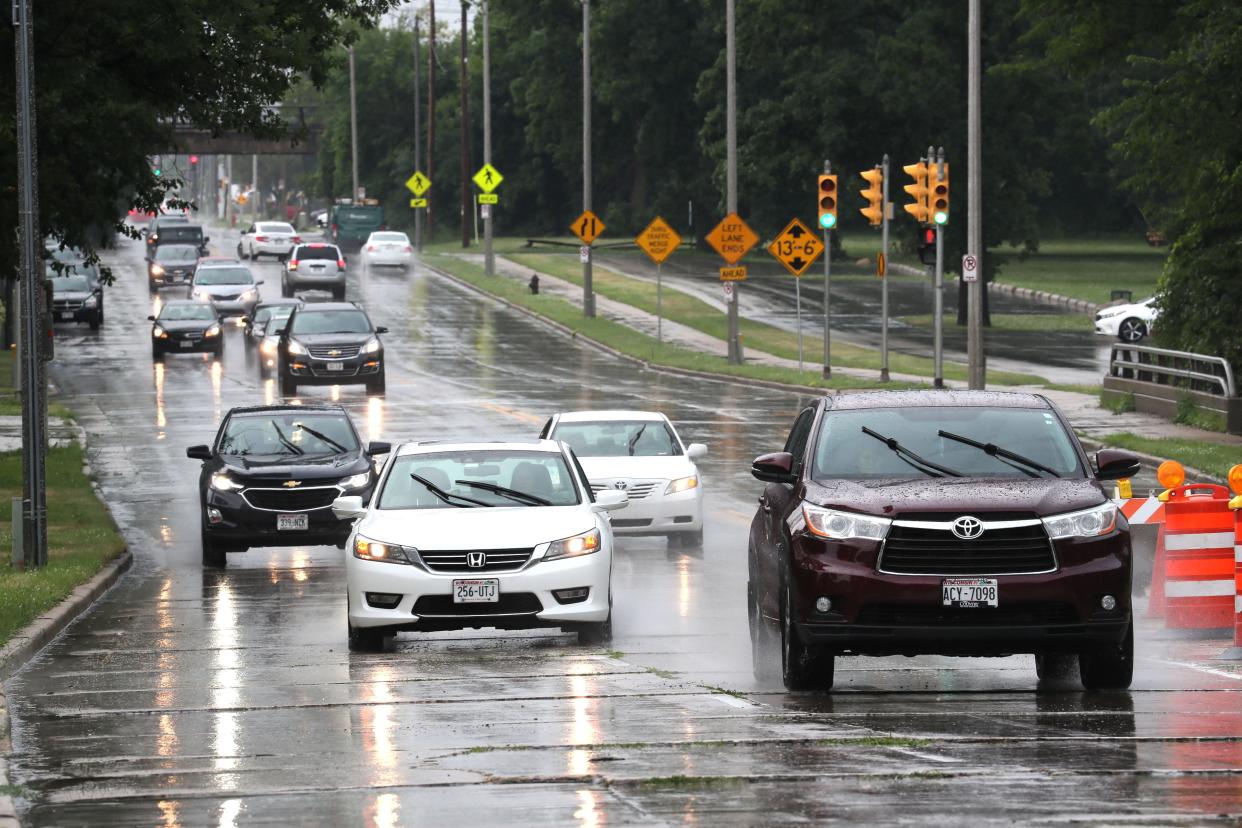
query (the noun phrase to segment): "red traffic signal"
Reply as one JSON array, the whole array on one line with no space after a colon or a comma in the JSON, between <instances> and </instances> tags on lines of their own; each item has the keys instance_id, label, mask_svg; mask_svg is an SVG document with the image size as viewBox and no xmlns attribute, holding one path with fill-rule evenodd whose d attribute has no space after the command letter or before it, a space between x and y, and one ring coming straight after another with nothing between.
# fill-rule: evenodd
<instances>
[{"instance_id":1,"label":"red traffic signal","mask_svg":"<svg viewBox=\"0 0 1242 828\"><path fill-rule=\"evenodd\" d=\"M935 253L937 241L937 236L939 231L937 227L927 227L919 229L918 244L918 253L920 261L924 264L935 264Z\"/></svg>"},{"instance_id":2,"label":"red traffic signal","mask_svg":"<svg viewBox=\"0 0 1242 828\"><path fill-rule=\"evenodd\" d=\"M189 155L189 163L192 165L196 165L199 160L199 155Z\"/></svg>"}]
</instances>

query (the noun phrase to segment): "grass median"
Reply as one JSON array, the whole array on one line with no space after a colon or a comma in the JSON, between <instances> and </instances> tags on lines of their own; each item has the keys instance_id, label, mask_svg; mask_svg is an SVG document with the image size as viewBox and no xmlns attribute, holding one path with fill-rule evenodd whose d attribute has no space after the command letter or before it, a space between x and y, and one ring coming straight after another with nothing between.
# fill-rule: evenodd
<instances>
[{"instance_id":1,"label":"grass median","mask_svg":"<svg viewBox=\"0 0 1242 828\"><path fill-rule=\"evenodd\" d=\"M664 290L662 306L664 317L722 340L727 337L727 320L720 310L701 300L677 290ZM595 266L593 284L599 294L653 314L656 310L656 286L649 281L628 277L603 267ZM797 359L797 338L795 333L760 322L743 318L739 322L739 329L746 347L788 359ZM525 267L581 285L581 267L574 255L522 252L509 253L507 257ZM881 354L876 350L834 340L832 344L832 362L834 366L879 371ZM895 373L909 374L931 378L934 373L932 359L890 352L890 370ZM998 371L989 373L989 381L1001 385L1043 384L1044 380L1035 375ZM944 378L952 380L967 380L966 366L945 361ZM822 353L822 338L804 332L803 345L805 355Z\"/></svg>"},{"instance_id":2,"label":"grass median","mask_svg":"<svg viewBox=\"0 0 1242 828\"><path fill-rule=\"evenodd\" d=\"M97 497L83 469L83 450L74 442L68 446L49 449L46 460L48 515L48 565L40 570L20 571L5 563L0 566L0 645L4 644L14 633L57 604L124 550L124 543L109 513ZM6 505L21 494L21 452L0 452L0 502ZM12 524L0 520L0 547L7 557L12 545Z\"/></svg>"},{"instance_id":3,"label":"grass median","mask_svg":"<svg viewBox=\"0 0 1242 828\"><path fill-rule=\"evenodd\" d=\"M1098 440L1104 444L1147 454L1164 459L1170 459L1212 475L1221 480L1225 480L1232 465L1242 464L1242 446L1207 440L1176 438L1156 438L1140 436L1127 432L1108 434Z\"/></svg>"},{"instance_id":4,"label":"grass median","mask_svg":"<svg viewBox=\"0 0 1242 828\"><path fill-rule=\"evenodd\" d=\"M1040 243L1039 251L1025 259L1019 258L1016 250L1001 248L990 252L1013 257L1003 265L997 277L999 283L1040 290L1101 304L1108 302L1112 290L1130 290L1134 302L1144 299L1154 294L1167 254L1167 248L1153 248L1140 238L1115 238L1046 240Z\"/></svg>"},{"instance_id":5,"label":"grass median","mask_svg":"<svg viewBox=\"0 0 1242 828\"><path fill-rule=\"evenodd\" d=\"M991 313L991 329L999 331L1030 332L1054 332L1091 333L1094 329L1094 323L1090 316L1080 313L1055 314L1051 313L1027 314L1007 314ZM933 324L933 314L923 314L897 317L903 323L918 327L931 328ZM946 328L957 325L957 314L953 312L944 315L942 323Z\"/></svg>"},{"instance_id":6,"label":"grass median","mask_svg":"<svg viewBox=\"0 0 1242 828\"><path fill-rule=\"evenodd\" d=\"M528 309L570 328L577 333L626 354L658 366L713 373L729 376L829 389L906 388L914 386L902 383L886 383L840 375L827 380L820 377L818 367L813 371L754 365L730 365L725 358L668 344L658 344L655 338L613 321L599 317L589 319L584 317L580 308L561 298L548 294L531 295L524 284L514 279L500 276L487 277L482 267L450 255L432 253L424 257L429 263L486 292Z\"/></svg>"}]
</instances>

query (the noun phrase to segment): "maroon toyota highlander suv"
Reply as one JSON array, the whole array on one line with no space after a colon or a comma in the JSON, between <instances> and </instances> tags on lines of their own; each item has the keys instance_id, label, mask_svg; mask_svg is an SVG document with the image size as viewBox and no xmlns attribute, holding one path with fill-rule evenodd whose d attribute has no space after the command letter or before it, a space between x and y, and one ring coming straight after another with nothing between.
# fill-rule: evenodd
<instances>
[{"instance_id":1,"label":"maroon toyota highlander suv","mask_svg":"<svg viewBox=\"0 0 1242 828\"><path fill-rule=\"evenodd\" d=\"M748 602L755 671L760 678L775 676L778 651L781 675L787 688L831 688L836 655L939 654L989 656L1034 652L1040 679L1069 671L1077 659L1081 681L1088 688L1127 688L1132 677L1131 552L1128 525L1105 494L1101 482L1135 475L1139 463L1130 453L1100 450L1094 469L1059 410L1043 396L1017 393L917 391L858 393L820 399L799 413L782 451L755 459L751 473L766 484L750 532Z\"/></svg>"}]
</instances>

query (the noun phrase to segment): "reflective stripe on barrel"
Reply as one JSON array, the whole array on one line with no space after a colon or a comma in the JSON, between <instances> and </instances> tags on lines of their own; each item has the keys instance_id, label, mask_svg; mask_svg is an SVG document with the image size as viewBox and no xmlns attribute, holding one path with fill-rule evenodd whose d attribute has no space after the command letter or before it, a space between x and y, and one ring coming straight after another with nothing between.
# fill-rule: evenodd
<instances>
[{"instance_id":1,"label":"reflective stripe on barrel","mask_svg":"<svg viewBox=\"0 0 1242 828\"><path fill-rule=\"evenodd\" d=\"M1180 629L1237 626L1236 598L1238 594L1237 532L1233 513L1227 507L1228 499L1221 487L1194 485L1172 489L1165 510L1163 541L1167 626Z\"/></svg>"}]
</instances>

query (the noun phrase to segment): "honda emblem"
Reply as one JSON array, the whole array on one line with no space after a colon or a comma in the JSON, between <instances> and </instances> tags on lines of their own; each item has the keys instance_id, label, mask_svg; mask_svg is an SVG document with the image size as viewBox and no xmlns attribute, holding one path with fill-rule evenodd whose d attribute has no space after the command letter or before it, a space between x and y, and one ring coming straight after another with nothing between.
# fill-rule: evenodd
<instances>
[{"instance_id":1,"label":"honda emblem","mask_svg":"<svg viewBox=\"0 0 1242 828\"><path fill-rule=\"evenodd\" d=\"M469 552L466 557L467 559L467 565L471 568L483 568L486 564L486 554L483 552Z\"/></svg>"}]
</instances>

